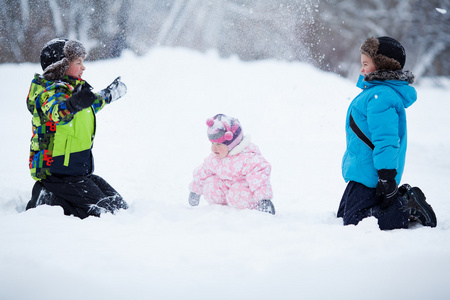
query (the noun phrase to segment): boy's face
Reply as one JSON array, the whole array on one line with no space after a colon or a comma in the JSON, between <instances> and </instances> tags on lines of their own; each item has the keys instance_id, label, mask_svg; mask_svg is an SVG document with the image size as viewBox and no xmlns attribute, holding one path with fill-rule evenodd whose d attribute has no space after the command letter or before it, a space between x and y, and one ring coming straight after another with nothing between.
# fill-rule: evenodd
<instances>
[{"instance_id":1,"label":"boy's face","mask_svg":"<svg viewBox=\"0 0 450 300\"><path fill-rule=\"evenodd\" d=\"M361 71L361 74L365 76L370 73L377 70L374 64L372 59L368 56L364 54L361 54L361 63L362 67L360 71Z\"/></svg>"},{"instance_id":2,"label":"boy's face","mask_svg":"<svg viewBox=\"0 0 450 300\"><path fill-rule=\"evenodd\" d=\"M84 72L85 68L83 64L84 60L81 56L80 58L78 58L73 61L71 61L68 69L65 74L76 78L82 78L83 70Z\"/></svg>"},{"instance_id":3,"label":"boy's face","mask_svg":"<svg viewBox=\"0 0 450 300\"><path fill-rule=\"evenodd\" d=\"M221 159L227 156L229 152L227 145L219 143L212 143L211 148L212 151L216 157L217 158Z\"/></svg>"}]
</instances>

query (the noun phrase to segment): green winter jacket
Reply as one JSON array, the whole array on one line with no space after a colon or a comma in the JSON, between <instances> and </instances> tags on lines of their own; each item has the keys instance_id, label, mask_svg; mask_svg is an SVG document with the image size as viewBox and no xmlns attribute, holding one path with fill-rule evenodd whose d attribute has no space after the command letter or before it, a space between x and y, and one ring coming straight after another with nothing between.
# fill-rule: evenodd
<instances>
[{"instance_id":1,"label":"green winter jacket","mask_svg":"<svg viewBox=\"0 0 450 300\"><path fill-rule=\"evenodd\" d=\"M91 150L95 133L95 114L105 106L105 99L100 95L96 94L97 98L92 106L73 114L67 109L65 100L69 98L77 85L85 83L81 79L65 76L62 80L48 81L39 74L35 74L27 99L27 106L32 116L32 126L33 134L31 140L29 163L31 175L35 180L41 180L53 174L70 175L74 176L87 175L93 172L93 159Z\"/></svg>"}]
</instances>

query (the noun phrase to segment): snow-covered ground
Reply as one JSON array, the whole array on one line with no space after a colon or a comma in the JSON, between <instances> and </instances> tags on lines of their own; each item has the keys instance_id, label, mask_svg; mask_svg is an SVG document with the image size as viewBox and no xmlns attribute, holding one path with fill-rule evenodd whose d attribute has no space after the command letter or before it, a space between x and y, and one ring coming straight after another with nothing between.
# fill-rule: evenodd
<instances>
[{"instance_id":1,"label":"snow-covered ground","mask_svg":"<svg viewBox=\"0 0 450 300\"><path fill-rule=\"evenodd\" d=\"M374 218L366 219L357 226L344 226L335 213L345 186L339 169L345 146L344 119L349 102L358 92L355 82L317 70L307 64L270 61L242 62L235 58L220 59L215 52L201 54L181 49L155 49L142 58L126 52L120 59L86 63L85 79L99 91L120 74L128 87L128 95L107 107L97 115L97 134L94 149L96 173L111 183L130 204L130 210L83 220L63 215L60 207L43 206L24 212L33 184L27 167L31 122L25 101L33 73L41 72L39 64L0 65L3 96L0 114L1 129L0 218L0 300L144 299L448 299L450 291L450 202L449 198L450 148L449 120L450 104L450 81L444 80L441 89L425 82L417 87L419 99L408 111L409 145L403 181L421 187L437 214L439 224L435 229L418 226L408 230L380 231ZM187 201L192 171L209 154L210 145L206 137L206 119L218 113L225 113L239 118L245 133L251 136L273 168L271 180L274 192L275 216L254 211L207 205L203 199L198 207L190 207Z\"/></svg>"}]
</instances>

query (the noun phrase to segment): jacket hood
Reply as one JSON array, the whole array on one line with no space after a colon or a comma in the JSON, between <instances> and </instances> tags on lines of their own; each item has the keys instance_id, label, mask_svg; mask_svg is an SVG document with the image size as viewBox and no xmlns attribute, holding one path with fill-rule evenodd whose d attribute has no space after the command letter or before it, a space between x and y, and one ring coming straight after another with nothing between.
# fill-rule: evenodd
<instances>
[{"instance_id":1,"label":"jacket hood","mask_svg":"<svg viewBox=\"0 0 450 300\"><path fill-rule=\"evenodd\" d=\"M365 76L361 74L358 81L357 86L362 89L366 89L371 88L377 86L384 86L389 87L395 91L402 101L405 108L410 107L417 99L417 93L414 87L408 85L414 82L414 75L409 71L397 71L382 70L378 71L375 71Z\"/></svg>"}]
</instances>

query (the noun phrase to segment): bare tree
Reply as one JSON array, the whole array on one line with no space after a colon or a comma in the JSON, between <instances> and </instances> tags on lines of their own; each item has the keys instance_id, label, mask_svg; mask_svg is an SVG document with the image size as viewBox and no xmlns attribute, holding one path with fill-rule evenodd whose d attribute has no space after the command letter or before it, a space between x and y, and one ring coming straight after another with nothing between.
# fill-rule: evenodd
<instances>
[{"instance_id":1,"label":"bare tree","mask_svg":"<svg viewBox=\"0 0 450 300\"><path fill-rule=\"evenodd\" d=\"M0 0L0 62L11 62L38 61L40 51L46 42L56 37L65 37L81 40L89 52L89 59L96 59L117 56L117 52L126 47L125 35L126 35L127 14L130 4L130 0L116 0L112 1L102 0L95 1L87 0L72 1L68 0L23 0L19 1L7 0Z\"/></svg>"},{"instance_id":2,"label":"bare tree","mask_svg":"<svg viewBox=\"0 0 450 300\"><path fill-rule=\"evenodd\" d=\"M416 76L428 75L435 76L445 74L449 75L450 61L447 59L450 54L450 1L444 1L431 0L427 1L414 1L414 9L412 19L412 28L404 37L411 55L410 61L413 66L413 70Z\"/></svg>"},{"instance_id":3,"label":"bare tree","mask_svg":"<svg viewBox=\"0 0 450 300\"><path fill-rule=\"evenodd\" d=\"M49 40L56 37L67 37L80 40L88 50L88 59L93 60L119 56L122 50L129 49L140 55L145 53L153 46L187 47L201 51L215 49L223 56L236 55L245 60L273 58L285 60L307 61L325 70L336 72L345 76L354 77L359 70L359 46L369 36L392 36L403 43L407 51L406 67L413 70L417 76L429 75L433 76L450 75L449 47L450 43L450 0L265 0L223 0L219 1L203 0L77 0L0 0L0 62L38 61L41 48Z\"/></svg>"},{"instance_id":4,"label":"bare tree","mask_svg":"<svg viewBox=\"0 0 450 300\"><path fill-rule=\"evenodd\" d=\"M435 7L450 7L450 0L441 1L437 0L424 1L416 0L397 1L376 0L364 1L348 0L344 1L332 0L321 1L321 9L320 20L323 25L320 34L323 39L323 45L320 49L324 57L321 67L353 78L359 70L359 46L368 36L390 36L396 38L405 46L407 54L406 68L411 69L415 72L417 77L424 75L437 75L435 66L437 62L442 62L441 54L448 53L450 44L450 30L448 14L439 14ZM450 74L448 71L440 70L439 75Z\"/></svg>"},{"instance_id":5,"label":"bare tree","mask_svg":"<svg viewBox=\"0 0 450 300\"><path fill-rule=\"evenodd\" d=\"M294 0L282 2L278 1L230 0L212 2L204 0L176 0L171 7L170 12L161 27L157 40L157 45L184 46L200 50L212 48L218 49L221 54L226 56L236 54L242 58L248 60L272 57L291 60L304 58L308 48L303 46L301 38L311 26L300 26L315 22L310 12L313 0Z\"/></svg>"}]
</instances>

